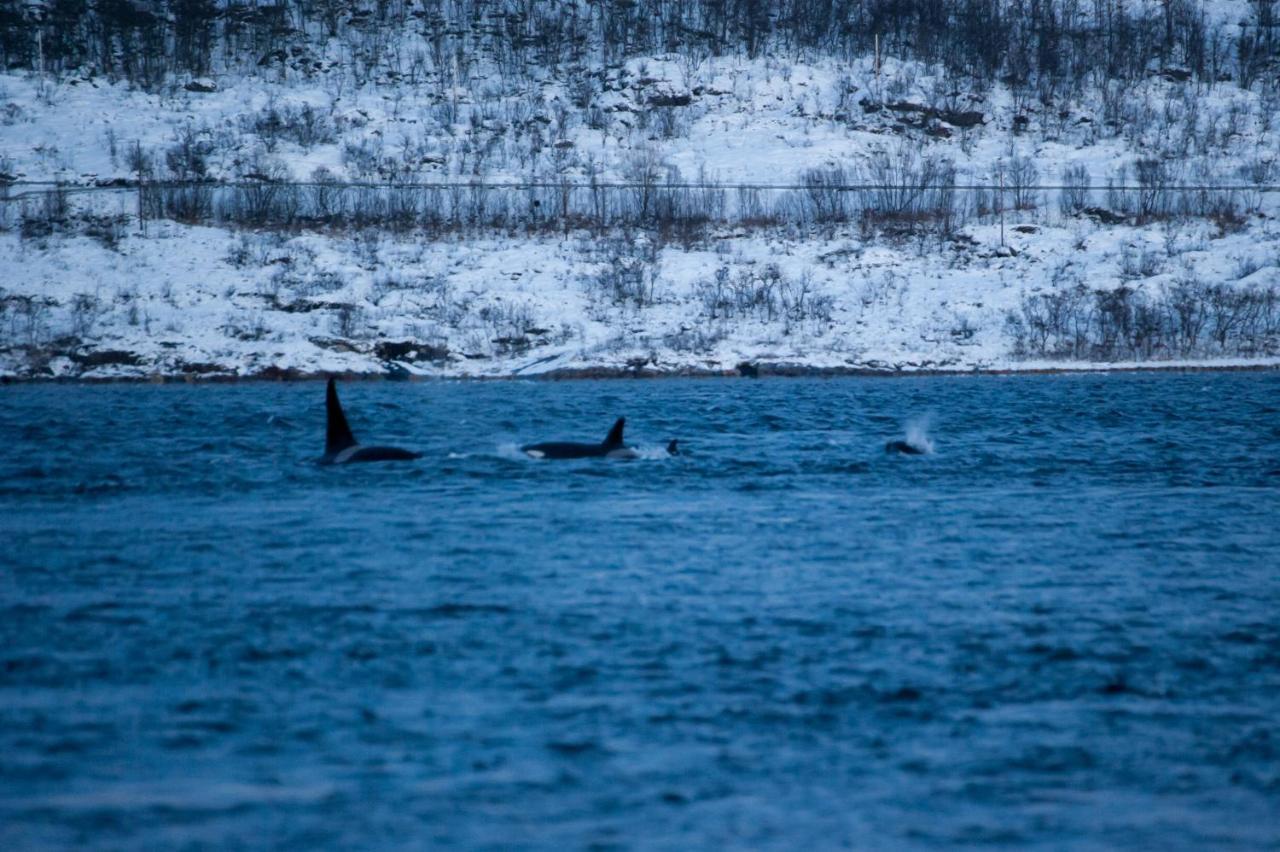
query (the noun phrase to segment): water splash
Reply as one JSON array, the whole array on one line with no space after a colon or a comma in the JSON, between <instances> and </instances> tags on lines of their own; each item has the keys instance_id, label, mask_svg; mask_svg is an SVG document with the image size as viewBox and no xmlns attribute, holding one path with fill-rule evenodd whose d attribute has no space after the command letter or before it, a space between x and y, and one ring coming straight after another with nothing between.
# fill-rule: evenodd
<instances>
[{"instance_id":1,"label":"water splash","mask_svg":"<svg viewBox=\"0 0 1280 852\"><path fill-rule=\"evenodd\" d=\"M664 460L672 458L672 454L668 451L668 445L664 444L662 445L638 445L633 448L636 453L636 458L646 460Z\"/></svg>"},{"instance_id":2,"label":"water splash","mask_svg":"<svg viewBox=\"0 0 1280 852\"><path fill-rule=\"evenodd\" d=\"M904 440L910 445L926 454L933 454L935 450L935 445L929 434L933 417L932 412L907 420L903 425L904 435Z\"/></svg>"},{"instance_id":3,"label":"water splash","mask_svg":"<svg viewBox=\"0 0 1280 852\"><path fill-rule=\"evenodd\" d=\"M527 461L530 457L520 449L520 445L513 441L511 442L503 442L497 445L495 450L498 457L510 460L520 460Z\"/></svg>"}]
</instances>

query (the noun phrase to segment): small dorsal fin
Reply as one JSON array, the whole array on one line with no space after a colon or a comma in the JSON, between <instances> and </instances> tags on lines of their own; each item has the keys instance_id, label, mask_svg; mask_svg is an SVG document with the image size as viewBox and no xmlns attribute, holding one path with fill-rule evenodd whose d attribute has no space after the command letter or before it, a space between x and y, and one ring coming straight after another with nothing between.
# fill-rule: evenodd
<instances>
[{"instance_id":1,"label":"small dorsal fin","mask_svg":"<svg viewBox=\"0 0 1280 852\"><path fill-rule=\"evenodd\" d=\"M623 446L623 433L625 422L625 418L619 417L601 445L607 449L611 449L618 448Z\"/></svg>"},{"instance_id":2,"label":"small dorsal fin","mask_svg":"<svg viewBox=\"0 0 1280 852\"><path fill-rule=\"evenodd\" d=\"M338 453L357 444L348 424L337 394L334 378L329 378L326 394L327 427L325 452L330 455Z\"/></svg>"}]
</instances>

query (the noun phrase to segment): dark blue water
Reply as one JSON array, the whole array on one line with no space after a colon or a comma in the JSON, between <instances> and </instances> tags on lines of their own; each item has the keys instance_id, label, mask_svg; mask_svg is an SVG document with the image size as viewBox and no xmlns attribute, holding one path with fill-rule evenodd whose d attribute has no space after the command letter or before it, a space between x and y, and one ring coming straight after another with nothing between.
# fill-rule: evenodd
<instances>
[{"instance_id":1,"label":"dark blue water","mask_svg":"<svg viewBox=\"0 0 1280 852\"><path fill-rule=\"evenodd\" d=\"M1280 842L1280 374L1150 376L344 385L342 394L358 437L425 450L420 463L321 468L322 385L0 387L0 846L200 847L931 847L981 843L1067 848L1275 848ZM620 413L648 457L633 461L533 462L513 451L519 441L600 438ZM937 448L926 457L886 456L881 446L920 421ZM667 459L658 449L679 436L689 454Z\"/></svg>"}]
</instances>

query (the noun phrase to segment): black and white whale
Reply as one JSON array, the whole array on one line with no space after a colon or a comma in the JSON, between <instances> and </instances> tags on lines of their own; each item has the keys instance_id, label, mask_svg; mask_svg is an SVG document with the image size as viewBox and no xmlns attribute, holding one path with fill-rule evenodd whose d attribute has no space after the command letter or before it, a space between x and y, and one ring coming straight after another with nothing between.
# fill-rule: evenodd
<instances>
[{"instance_id":1,"label":"black and white whale","mask_svg":"<svg viewBox=\"0 0 1280 852\"><path fill-rule=\"evenodd\" d=\"M325 453L319 461L323 464L341 464L359 462L400 461L420 458L422 454L395 447L373 446L362 446L356 440L349 426L338 397L334 379L330 378L327 385L326 398L327 426Z\"/></svg>"},{"instance_id":2,"label":"black and white whale","mask_svg":"<svg viewBox=\"0 0 1280 852\"><path fill-rule=\"evenodd\" d=\"M886 453L895 453L909 455L925 455L929 451L904 440L894 440L886 443L885 448Z\"/></svg>"},{"instance_id":3,"label":"black and white whale","mask_svg":"<svg viewBox=\"0 0 1280 852\"><path fill-rule=\"evenodd\" d=\"M619 417L604 440L600 443L548 442L522 446L521 451L533 458L567 459L592 458L596 457L629 459L638 457L636 451L624 445L623 432L626 419Z\"/></svg>"}]
</instances>

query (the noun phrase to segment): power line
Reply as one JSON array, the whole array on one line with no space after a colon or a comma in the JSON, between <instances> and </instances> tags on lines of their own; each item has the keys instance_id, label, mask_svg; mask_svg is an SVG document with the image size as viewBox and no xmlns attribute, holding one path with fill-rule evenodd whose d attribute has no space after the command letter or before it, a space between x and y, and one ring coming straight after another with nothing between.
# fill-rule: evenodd
<instances>
[{"instance_id":1,"label":"power line","mask_svg":"<svg viewBox=\"0 0 1280 852\"><path fill-rule=\"evenodd\" d=\"M937 184L895 183L825 183L807 184L660 182L505 181L355 182L279 181L163 181L105 185L78 185L47 181L13 181L0 184L0 201L14 201L56 193L72 194L136 192L141 190L210 189L324 188L335 191L366 189L385 190L434 190L511 191L534 190L580 191L635 190L806 192L942 191L999 193L1051 191L1177 192L1246 192L1269 193L1280 192L1280 185L1221 184L1171 185L1087 184L1040 184L1000 189L997 183ZM21 190L15 194L10 191L14 186Z\"/></svg>"}]
</instances>

